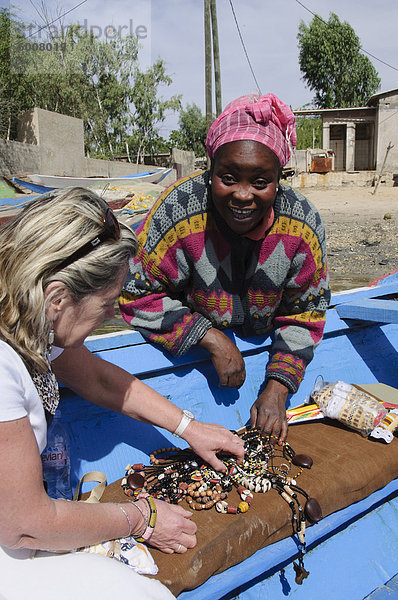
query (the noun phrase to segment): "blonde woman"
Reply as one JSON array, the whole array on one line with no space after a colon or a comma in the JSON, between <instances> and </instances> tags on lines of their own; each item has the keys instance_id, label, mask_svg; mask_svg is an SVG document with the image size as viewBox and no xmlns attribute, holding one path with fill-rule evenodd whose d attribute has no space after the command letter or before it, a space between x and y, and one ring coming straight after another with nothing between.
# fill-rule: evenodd
<instances>
[{"instance_id":1,"label":"blonde woman","mask_svg":"<svg viewBox=\"0 0 398 600\"><path fill-rule=\"evenodd\" d=\"M111 585L112 593L139 598L173 598L172 594L160 583L137 574L121 563L95 555L82 553L56 554L47 551L68 550L130 535L142 535L146 529L150 508L146 499L133 503L95 505L50 499L44 491L40 454L46 445L47 418L55 412L58 402L57 379L86 399L129 416L164 428L171 432L184 429L182 436L201 456L216 468L222 467L215 454L222 449L243 458L242 442L223 427L191 420L186 424L181 410L130 374L91 354L83 344L87 335L114 312L114 305L128 272L128 262L137 250L136 238L129 229L119 224L106 203L93 192L77 187L40 197L0 229L0 567L1 574L0 596L7 599L32 598L71 598L70 589L65 590L61 577L66 575L78 591L78 595L100 599L108 597ZM196 544L196 526L190 519L191 514L180 507L156 501L157 519L149 543L167 553L184 552ZM41 551L34 560L29 560L32 549Z\"/></svg>"}]
</instances>

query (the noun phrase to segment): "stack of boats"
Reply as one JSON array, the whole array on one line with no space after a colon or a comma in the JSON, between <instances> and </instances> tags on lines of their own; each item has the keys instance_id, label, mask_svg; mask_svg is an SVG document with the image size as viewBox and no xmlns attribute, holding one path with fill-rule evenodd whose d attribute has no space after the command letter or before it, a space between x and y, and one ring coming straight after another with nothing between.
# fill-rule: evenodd
<instances>
[{"instance_id":1,"label":"stack of boats","mask_svg":"<svg viewBox=\"0 0 398 600\"><path fill-rule=\"evenodd\" d=\"M40 195L55 189L63 189L69 187L86 187L92 189L104 197L112 208L117 211L128 205L123 218L135 222L137 216L146 212L164 188L163 182L173 170L162 167L125 176L117 177L76 177L49 175L31 174L27 177L16 177L8 178L8 183L12 185L15 191L12 197L0 198L0 223L13 216L27 202Z\"/></svg>"}]
</instances>

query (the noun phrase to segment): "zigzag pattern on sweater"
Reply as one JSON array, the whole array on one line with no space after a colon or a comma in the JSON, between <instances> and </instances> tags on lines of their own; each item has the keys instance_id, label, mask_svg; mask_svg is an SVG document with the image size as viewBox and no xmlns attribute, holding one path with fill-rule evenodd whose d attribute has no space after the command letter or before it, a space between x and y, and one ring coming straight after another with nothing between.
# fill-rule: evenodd
<instances>
[{"instance_id":1,"label":"zigzag pattern on sweater","mask_svg":"<svg viewBox=\"0 0 398 600\"><path fill-rule=\"evenodd\" d=\"M125 318L151 340L162 345L177 356L199 341L210 326L239 328L247 335L276 329L273 356L267 368L268 374L284 382L292 391L296 389L322 335L326 310L330 295L327 278L325 233L319 214L307 199L282 184L274 204L275 220L264 240L254 241L234 234L218 220L208 193L208 171L187 177L166 190L152 208L138 234L140 246L121 298L120 309Z\"/></svg>"}]
</instances>

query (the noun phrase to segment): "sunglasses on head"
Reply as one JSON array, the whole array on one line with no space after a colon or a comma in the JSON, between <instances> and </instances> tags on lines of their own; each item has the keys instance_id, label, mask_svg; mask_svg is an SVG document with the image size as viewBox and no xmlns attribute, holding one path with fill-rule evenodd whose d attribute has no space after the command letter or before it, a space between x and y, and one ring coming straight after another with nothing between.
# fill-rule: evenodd
<instances>
[{"instance_id":1,"label":"sunglasses on head","mask_svg":"<svg viewBox=\"0 0 398 600\"><path fill-rule=\"evenodd\" d=\"M110 239L116 241L120 240L120 235L121 235L119 222L110 208L108 207L106 210L103 220L104 223L102 232L73 253L59 264L56 268L57 271L60 271L88 254L102 243Z\"/></svg>"}]
</instances>

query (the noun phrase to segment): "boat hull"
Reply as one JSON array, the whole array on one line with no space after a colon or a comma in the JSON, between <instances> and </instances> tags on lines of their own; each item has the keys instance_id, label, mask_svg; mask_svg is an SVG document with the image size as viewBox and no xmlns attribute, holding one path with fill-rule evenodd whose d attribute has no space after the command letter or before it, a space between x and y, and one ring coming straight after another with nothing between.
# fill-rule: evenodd
<instances>
[{"instance_id":1,"label":"boat hull","mask_svg":"<svg viewBox=\"0 0 398 600\"><path fill-rule=\"evenodd\" d=\"M91 177L85 178L61 176L55 176L36 174L30 174L29 177L34 184L45 186L51 189L57 188L78 187L87 187L95 189L102 189L107 186L133 186L134 182L141 181L152 183L156 183L162 180L166 174L170 173L172 169L160 168L159 169L120 177Z\"/></svg>"},{"instance_id":2,"label":"boat hull","mask_svg":"<svg viewBox=\"0 0 398 600\"><path fill-rule=\"evenodd\" d=\"M291 562L297 555L297 544L289 537L259 550L235 566L214 575L194 590L180 592L179 600L260 599L290 597L300 599L361 600L390 579L398 572L398 481L394 472L391 482L363 499L329 515L318 524L308 528L306 536L309 551L304 561L311 575L300 586L295 583ZM270 342L268 336L243 339L231 334L245 359L247 378L241 389L232 390L219 387L210 361L204 351L197 349L182 357L174 359L147 343L137 332L127 331L89 338L85 343L96 354L130 371L179 406L193 411L200 420L221 423L232 430L241 427L248 421L250 409L263 378ZM398 388L398 323L344 319L339 316L339 307L362 300L398 296L398 281L393 276L383 285L334 295L327 315L324 339L318 348L297 394L288 398L289 405L295 406L305 401L319 375L326 381L341 380L358 384L382 382ZM163 430L136 422L89 404L64 389L63 394L63 420L71 430L76 444L72 453L72 481L74 485L86 471L97 470L105 472L110 483L123 476L125 464L136 462L148 463L148 456L153 449L176 445L173 436Z\"/></svg>"}]
</instances>

